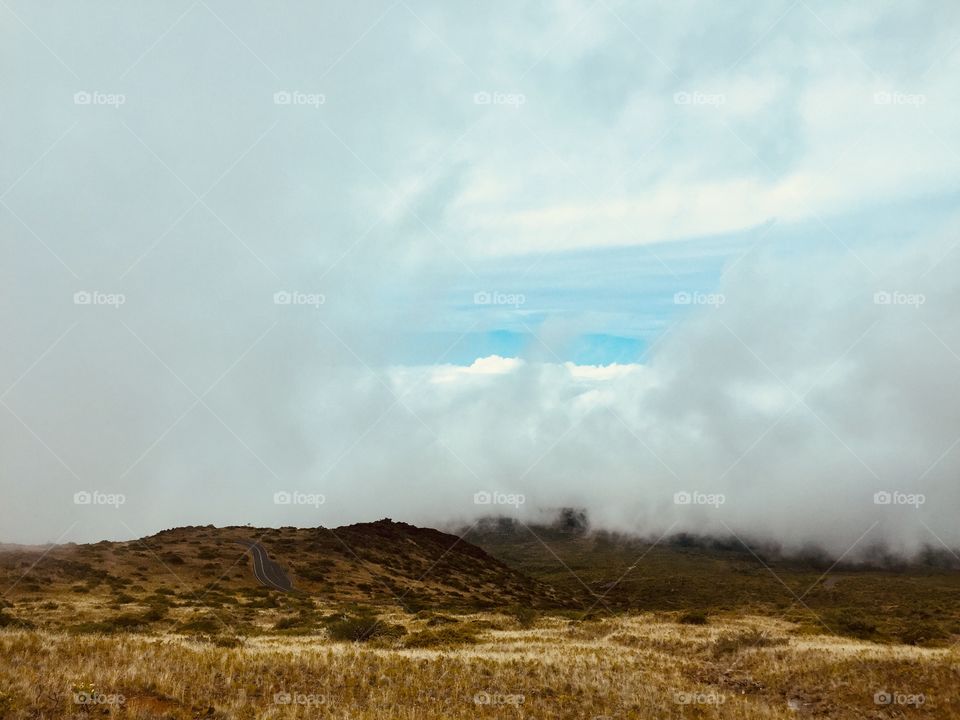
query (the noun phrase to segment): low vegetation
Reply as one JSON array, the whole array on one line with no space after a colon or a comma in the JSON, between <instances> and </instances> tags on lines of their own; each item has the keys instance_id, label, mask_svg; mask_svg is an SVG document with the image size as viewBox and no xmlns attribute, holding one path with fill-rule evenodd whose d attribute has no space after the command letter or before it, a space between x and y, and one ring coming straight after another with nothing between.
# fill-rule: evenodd
<instances>
[{"instance_id":1,"label":"low vegetation","mask_svg":"<svg viewBox=\"0 0 960 720\"><path fill-rule=\"evenodd\" d=\"M644 613L583 620L544 613L533 628L521 628L512 614L478 613L445 617L454 621L428 624L435 614L406 614L398 608L358 608L353 612L331 608L317 610L330 635L292 636L270 631L244 638L228 634L66 633L8 627L0 630L0 714L6 720L117 718L132 720L347 718L355 720L517 718L564 720L571 718L697 718L715 720L781 720L810 717L853 718L953 717L960 702L956 673L958 650L887 645L810 633L800 625L761 617L716 616L706 625L676 623L676 615Z\"/></svg>"},{"instance_id":2,"label":"low vegetation","mask_svg":"<svg viewBox=\"0 0 960 720\"><path fill-rule=\"evenodd\" d=\"M0 578L13 588L0 603L0 718L15 720L108 717L132 720L283 720L287 718L377 719L553 718L755 720L850 718L958 717L960 650L960 573L950 567L845 571L841 576L799 561L770 561L768 570L747 553L728 547L656 546L583 534L543 534L550 548L535 539L481 535L488 552L440 533L386 521L341 529L358 554L347 553L327 529L263 530L263 544L295 580L293 593L259 586L236 537L252 534L250 528L182 528L130 543L106 543L53 550L25 576L37 558L24 550L0 553Z\"/></svg>"}]
</instances>

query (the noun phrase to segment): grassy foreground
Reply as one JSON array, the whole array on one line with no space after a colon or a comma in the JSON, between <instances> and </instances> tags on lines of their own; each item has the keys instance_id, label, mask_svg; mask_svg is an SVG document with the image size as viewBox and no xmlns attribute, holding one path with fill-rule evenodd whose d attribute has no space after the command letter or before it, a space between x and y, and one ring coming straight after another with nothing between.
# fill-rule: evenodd
<instances>
[{"instance_id":1,"label":"grassy foreground","mask_svg":"<svg viewBox=\"0 0 960 720\"><path fill-rule=\"evenodd\" d=\"M4 718L320 718L382 719L568 718L607 719L729 718L765 720L804 717L857 718L960 717L960 653L956 649L886 645L810 633L801 626L762 617L696 618L680 623L676 614L648 613L584 620L560 616L530 617L483 613L457 615L382 613L380 626L401 632L363 633L364 642L334 641L330 628L308 635L277 632L243 638L166 634L77 634L38 629L8 628L0 631L0 715Z\"/></svg>"}]
</instances>

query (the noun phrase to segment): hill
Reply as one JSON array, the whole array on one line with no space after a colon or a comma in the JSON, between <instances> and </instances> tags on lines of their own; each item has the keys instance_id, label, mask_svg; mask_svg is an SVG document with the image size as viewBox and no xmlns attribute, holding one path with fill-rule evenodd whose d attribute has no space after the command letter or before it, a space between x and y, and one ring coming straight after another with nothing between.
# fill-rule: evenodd
<instances>
[{"instance_id":1,"label":"hill","mask_svg":"<svg viewBox=\"0 0 960 720\"><path fill-rule=\"evenodd\" d=\"M542 608L568 606L573 600L548 585L531 579L457 536L388 519L334 528L185 527L168 530L138 540L34 547L0 546L0 582L6 590L7 609L0 621L54 626L67 623L102 630L105 617L129 626L155 626L174 616L189 624L193 620L171 609L215 610L215 621L250 628L259 621L256 609L313 607L314 600L324 606L395 606L412 613L429 607L470 610L519 606ZM246 543L256 541L293 584L289 594L258 582Z\"/></svg>"}]
</instances>

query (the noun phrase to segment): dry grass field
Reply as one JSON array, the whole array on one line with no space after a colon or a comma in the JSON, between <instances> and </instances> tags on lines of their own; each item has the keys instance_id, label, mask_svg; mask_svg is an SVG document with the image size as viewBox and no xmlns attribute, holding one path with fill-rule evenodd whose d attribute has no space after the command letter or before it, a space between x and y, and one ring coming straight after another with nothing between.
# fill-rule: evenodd
<instances>
[{"instance_id":1,"label":"dry grass field","mask_svg":"<svg viewBox=\"0 0 960 720\"><path fill-rule=\"evenodd\" d=\"M0 706L4 719L91 718L310 718L373 719L582 718L589 720L699 718L767 720L810 717L853 718L960 717L960 653L957 649L885 645L813 633L801 626L764 617L711 617L705 625L680 623L676 614L646 613L579 621L573 614L540 616L475 613L455 616L424 612L413 615L383 608L374 632L361 633L361 641L337 640L336 624L310 632L265 631L251 636L156 633L74 633L12 627L0 631Z\"/></svg>"}]
</instances>

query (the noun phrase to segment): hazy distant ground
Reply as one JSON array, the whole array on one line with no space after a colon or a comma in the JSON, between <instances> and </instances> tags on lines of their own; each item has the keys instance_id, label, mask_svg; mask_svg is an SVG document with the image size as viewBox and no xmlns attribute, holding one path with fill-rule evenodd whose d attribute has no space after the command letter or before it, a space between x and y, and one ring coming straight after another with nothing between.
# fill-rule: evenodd
<instances>
[{"instance_id":1,"label":"hazy distant ground","mask_svg":"<svg viewBox=\"0 0 960 720\"><path fill-rule=\"evenodd\" d=\"M931 553L910 563L894 558L878 558L878 564L866 565L838 562L830 558L783 558L732 540L673 538L654 543L621 536L552 527L536 527L530 530L508 524L476 526L466 537L509 565L545 583L579 597L593 612L606 614L623 611L670 610L761 614L795 621L820 632L829 632L852 638L944 647L960 640L960 561L950 553Z\"/></svg>"}]
</instances>

